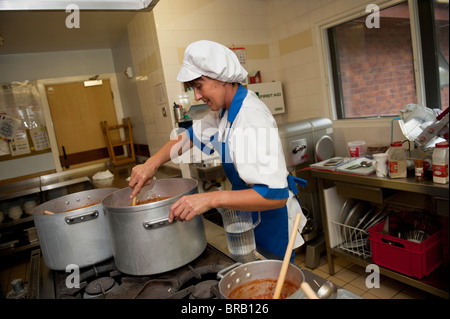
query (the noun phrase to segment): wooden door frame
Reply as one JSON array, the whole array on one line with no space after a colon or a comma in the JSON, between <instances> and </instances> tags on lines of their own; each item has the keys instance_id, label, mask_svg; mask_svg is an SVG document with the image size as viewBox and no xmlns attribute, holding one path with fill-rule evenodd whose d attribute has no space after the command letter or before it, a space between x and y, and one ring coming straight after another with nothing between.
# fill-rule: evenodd
<instances>
[{"instance_id":1,"label":"wooden door frame","mask_svg":"<svg viewBox=\"0 0 450 319\"><path fill-rule=\"evenodd\" d=\"M88 75L46 79L38 80L37 83L46 126L52 152L52 156L56 171L61 173L63 170L60 160L60 154L58 146L52 118L45 88L48 85L65 84L70 83L87 81L93 74ZM109 80L112 92L113 92L113 100L118 124L124 117L123 108L121 103L117 80L115 73L106 73L104 74L99 74L98 80Z\"/></svg>"}]
</instances>

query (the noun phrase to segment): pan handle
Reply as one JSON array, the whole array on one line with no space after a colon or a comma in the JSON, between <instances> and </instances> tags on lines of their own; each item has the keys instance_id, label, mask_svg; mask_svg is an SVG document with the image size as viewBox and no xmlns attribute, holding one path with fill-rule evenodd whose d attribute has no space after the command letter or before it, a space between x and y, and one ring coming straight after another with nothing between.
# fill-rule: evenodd
<instances>
[{"instance_id":1,"label":"pan handle","mask_svg":"<svg viewBox=\"0 0 450 319\"><path fill-rule=\"evenodd\" d=\"M75 216L65 217L65 222L69 225L71 225L79 223L84 222L98 218L99 214L98 210L96 210L91 212L83 214L82 214Z\"/></svg>"},{"instance_id":2,"label":"pan handle","mask_svg":"<svg viewBox=\"0 0 450 319\"><path fill-rule=\"evenodd\" d=\"M225 275L227 273L231 270L238 267L242 265L242 263L236 263L223 269L218 272L217 273L217 278L222 279Z\"/></svg>"},{"instance_id":3,"label":"pan handle","mask_svg":"<svg viewBox=\"0 0 450 319\"><path fill-rule=\"evenodd\" d=\"M155 229L173 224L177 221L174 219L171 223L168 221L168 217L163 217L163 218L155 220L143 222L143 227L148 230Z\"/></svg>"}]
</instances>

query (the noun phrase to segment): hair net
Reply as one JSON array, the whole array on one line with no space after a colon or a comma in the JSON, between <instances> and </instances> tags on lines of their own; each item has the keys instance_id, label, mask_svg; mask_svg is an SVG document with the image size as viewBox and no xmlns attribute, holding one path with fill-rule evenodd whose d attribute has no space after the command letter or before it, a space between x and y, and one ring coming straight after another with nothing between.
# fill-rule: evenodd
<instances>
[{"instance_id":1,"label":"hair net","mask_svg":"<svg viewBox=\"0 0 450 319\"><path fill-rule=\"evenodd\" d=\"M243 82L246 78L248 73L241 65L235 53L225 46L216 42L205 40L203 40L191 43L186 49L184 55L183 63L176 80L183 82L188 82L200 77L203 75L223 82L228 82L232 83L237 82Z\"/></svg>"}]
</instances>

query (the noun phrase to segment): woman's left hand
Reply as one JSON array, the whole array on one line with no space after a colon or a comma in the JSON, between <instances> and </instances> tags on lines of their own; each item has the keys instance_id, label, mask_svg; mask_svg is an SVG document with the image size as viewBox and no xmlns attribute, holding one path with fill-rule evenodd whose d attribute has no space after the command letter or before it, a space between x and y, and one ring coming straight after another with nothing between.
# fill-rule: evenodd
<instances>
[{"instance_id":1,"label":"woman's left hand","mask_svg":"<svg viewBox=\"0 0 450 319\"><path fill-rule=\"evenodd\" d=\"M169 222L171 222L175 219L178 221L188 221L192 220L195 216L199 215L211 209L210 202L214 192L209 193L201 193L190 195L184 196L174 203L170 208L169 218Z\"/></svg>"}]
</instances>

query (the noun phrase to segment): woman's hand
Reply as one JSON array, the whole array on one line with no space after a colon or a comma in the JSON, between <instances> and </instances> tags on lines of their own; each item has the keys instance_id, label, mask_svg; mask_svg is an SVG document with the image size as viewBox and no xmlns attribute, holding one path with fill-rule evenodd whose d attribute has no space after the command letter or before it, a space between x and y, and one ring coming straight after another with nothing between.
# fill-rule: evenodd
<instances>
[{"instance_id":1,"label":"woman's hand","mask_svg":"<svg viewBox=\"0 0 450 319\"><path fill-rule=\"evenodd\" d=\"M213 197L216 192L211 192L207 193L200 193L191 195L183 196L170 207L169 222L171 222L175 219L178 221L188 221L192 220L195 216L199 215L213 208L211 205L211 201Z\"/></svg>"},{"instance_id":2,"label":"woman's hand","mask_svg":"<svg viewBox=\"0 0 450 319\"><path fill-rule=\"evenodd\" d=\"M129 198L135 197L144 186L149 185L152 181L157 169L152 165L148 162L144 163L146 164L141 164L133 167L130 179L129 185L133 190Z\"/></svg>"},{"instance_id":3,"label":"woman's hand","mask_svg":"<svg viewBox=\"0 0 450 319\"><path fill-rule=\"evenodd\" d=\"M171 222L175 219L181 221L190 221L197 215L199 215L213 208L235 209L248 211L267 210L283 207L286 203L287 199L268 199L264 198L253 189L247 189L245 190L219 191L200 193L184 196L182 197L171 206L169 214L169 222Z\"/></svg>"},{"instance_id":4,"label":"woman's hand","mask_svg":"<svg viewBox=\"0 0 450 319\"><path fill-rule=\"evenodd\" d=\"M134 189L129 197L131 198L135 197L143 187L150 184L158 168L165 163L179 155L193 146L193 145L187 135L187 131L185 131L173 139L168 141L156 154L152 156L143 164L133 167L131 176L129 186Z\"/></svg>"}]
</instances>

